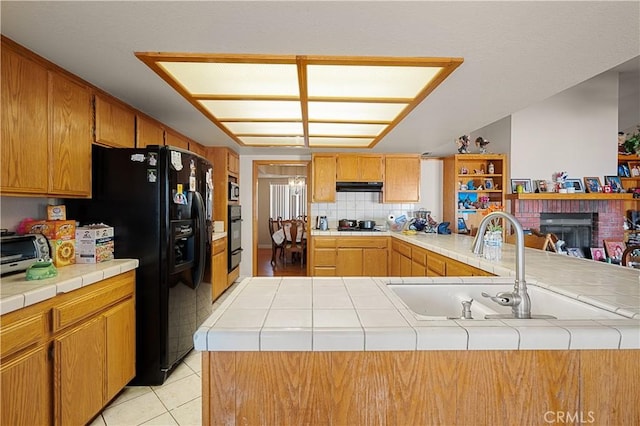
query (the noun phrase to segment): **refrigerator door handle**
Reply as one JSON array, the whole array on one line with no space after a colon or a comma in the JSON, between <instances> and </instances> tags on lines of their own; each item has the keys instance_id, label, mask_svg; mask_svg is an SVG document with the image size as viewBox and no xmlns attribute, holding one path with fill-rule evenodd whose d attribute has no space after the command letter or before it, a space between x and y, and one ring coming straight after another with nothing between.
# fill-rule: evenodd
<instances>
[{"instance_id":1,"label":"refrigerator door handle","mask_svg":"<svg viewBox=\"0 0 640 426\"><path fill-rule=\"evenodd\" d=\"M200 192L195 191L193 195L193 205L196 229L197 237L196 246L198 251L195 257L196 262L197 262L192 271L193 288L196 289L202 281L204 277L206 262L206 237L207 233L206 228L204 202Z\"/></svg>"}]
</instances>

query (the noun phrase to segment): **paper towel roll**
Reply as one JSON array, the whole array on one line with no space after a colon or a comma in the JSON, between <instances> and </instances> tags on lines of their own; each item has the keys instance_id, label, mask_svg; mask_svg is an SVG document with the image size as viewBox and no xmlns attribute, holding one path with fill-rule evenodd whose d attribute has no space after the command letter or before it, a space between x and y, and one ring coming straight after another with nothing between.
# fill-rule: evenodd
<instances>
[{"instance_id":1,"label":"paper towel roll","mask_svg":"<svg viewBox=\"0 0 640 426\"><path fill-rule=\"evenodd\" d=\"M392 214L390 214L387 219L388 221L393 222L395 220L395 216Z\"/></svg>"}]
</instances>

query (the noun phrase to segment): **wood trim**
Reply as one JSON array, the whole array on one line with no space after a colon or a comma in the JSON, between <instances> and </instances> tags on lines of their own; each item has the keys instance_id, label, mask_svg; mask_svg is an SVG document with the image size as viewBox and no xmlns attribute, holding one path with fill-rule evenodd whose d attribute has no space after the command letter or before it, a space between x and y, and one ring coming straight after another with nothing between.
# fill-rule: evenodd
<instances>
[{"instance_id":1,"label":"wood trim","mask_svg":"<svg viewBox=\"0 0 640 426\"><path fill-rule=\"evenodd\" d=\"M595 424L640 424L640 384L637 373L640 350L601 350L593 351L561 350L517 351L500 351L282 352L205 352L202 359L203 387L203 424L396 424L499 425L559 423L557 416L593 416Z\"/></svg>"},{"instance_id":2,"label":"wood trim","mask_svg":"<svg viewBox=\"0 0 640 426\"><path fill-rule=\"evenodd\" d=\"M569 194L549 193L521 193L517 194L505 194L505 198L508 200L629 200L633 199L633 194L629 193L611 193L607 194L603 193L573 193Z\"/></svg>"}]
</instances>

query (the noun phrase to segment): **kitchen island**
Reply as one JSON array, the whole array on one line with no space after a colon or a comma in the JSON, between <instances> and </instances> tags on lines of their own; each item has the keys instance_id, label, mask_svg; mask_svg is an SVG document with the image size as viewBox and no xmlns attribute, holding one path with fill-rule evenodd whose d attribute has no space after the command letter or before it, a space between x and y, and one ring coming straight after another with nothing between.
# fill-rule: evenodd
<instances>
[{"instance_id":1,"label":"kitchen island","mask_svg":"<svg viewBox=\"0 0 640 426\"><path fill-rule=\"evenodd\" d=\"M640 283L637 270L528 249L526 253L527 282L575 298L619 315L619 319L541 320L461 320L419 321L386 286L390 281L437 283L441 278L416 277L350 278L247 278L236 287L194 336L195 348L203 351L203 424L285 424L536 424L589 422L599 424L637 424L640 420L640 350ZM501 262L490 262L470 254L470 237L455 235L391 236L500 276L457 278L460 282L500 281L513 276L514 247L505 245Z\"/></svg>"}]
</instances>

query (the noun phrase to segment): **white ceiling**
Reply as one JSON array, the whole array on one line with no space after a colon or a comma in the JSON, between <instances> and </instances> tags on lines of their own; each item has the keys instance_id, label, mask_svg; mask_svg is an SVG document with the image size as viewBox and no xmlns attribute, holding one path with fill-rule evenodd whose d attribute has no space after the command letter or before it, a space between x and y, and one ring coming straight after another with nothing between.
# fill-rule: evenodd
<instances>
[{"instance_id":1,"label":"white ceiling","mask_svg":"<svg viewBox=\"0 0 640 426\"><path fill-rule=\"evenodd\" d=\"M621 71L636 72L640 67L640 1L463 2L400 1L342 2L314 1L251 2L237 1L115 1L23 2L2 0L0 12L1 33L204 145L224 145L234 147L242 154L307 154L310 150L290 148L243 148L235 143L134 56L135 51L222 53L254 53L296 55L407 56L464 57L464 63L440 86L371 151L378 152L431 152L437 156L455 152L455 139L622 64Z\"/></svg>"}]
</instances>

